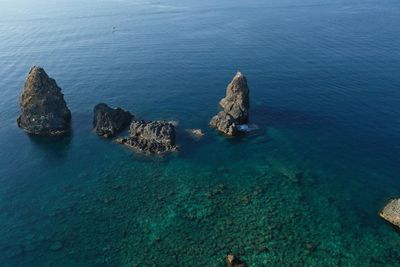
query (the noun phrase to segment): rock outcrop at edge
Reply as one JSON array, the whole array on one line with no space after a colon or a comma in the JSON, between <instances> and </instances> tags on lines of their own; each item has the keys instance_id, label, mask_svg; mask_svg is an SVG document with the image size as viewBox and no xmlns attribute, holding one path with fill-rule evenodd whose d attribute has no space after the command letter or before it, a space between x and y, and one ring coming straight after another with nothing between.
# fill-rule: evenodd
<instances>
[{"instance_id":1,"label":"rock outcrop at edge","mask_svg":"<svg viewBox=\"0 0 400 267\"><path fill-rule=\"evenodd\" d=\"M125 128L130 125L131 122L134 117L131 113L120 108L112 108L104 103L99 103L101 104L96 105L94 109L93 127L95 132L100 136L107 138L113 137L113 136Z\"/></svg>"},{"instance_id":2,"label":"rock outcrop at edge","mask_svg":"<svg viewBox=\"0 0 400 267\"><path fill-rule=\"evenodd\" d=\"M220 131L228 135L236 135L238 132L237 125L248 123L250 103L249 94L249 90L246 77L240 72L238 72L233 79L229 84L226 91L226 95L219 103L223 110L213 117L210 122L210 126L215 128Z\"/></svg>"},{"instance_id":3,"label":"rock outcrop at edge","mask_svg":"<svg viewBox=\"0 0 400 267\"><path fill-rule=\"evenodd\" d=\"M60 88L57 84L55 80L49 77L42 67L33 66L30 70L24 86L23 92L20 98L20 107L21 113L17 120L18 126L30 134L39 135L62 135L70 130L71 113L67 106Z\"/></svg>"},{"instance_id":4,"label":"rock outcrop at edge","mask_svg":"<svg viewBox=\"0 0 400 267\"><path fill-rule=\"evenodd\" d=\"M119 138L117 141L142 152L149 153L157 153L158 154L177 150L177 147L175 143L175 138L176 134L174 125L172 123L164 121L153 121L147 122L142 120L140 121L133 121L130 126L130 132L128 138Z\"/></svg>"},{"instance_id":5,"label":"rock outcrop at edge","mask_svg":"<svg viewBox=\"0 0 400 267\"><path fill-rule=\"evenodd\" d=\"M379 216L392 224L400 228L400 198L396 198L389 201L379 213Z\"/></svg>"}]
</instances>

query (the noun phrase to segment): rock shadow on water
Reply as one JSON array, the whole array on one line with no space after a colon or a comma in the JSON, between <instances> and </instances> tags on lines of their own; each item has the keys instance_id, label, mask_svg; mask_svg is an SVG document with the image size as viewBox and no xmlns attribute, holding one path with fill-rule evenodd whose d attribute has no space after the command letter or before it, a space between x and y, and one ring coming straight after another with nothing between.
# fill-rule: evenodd
<instances>
[{"instance_id":1,"label":"rock shadow on water","mask_svg":"<svg viewBox=\"0 0 400 267\"><path fill-rule=\"evenodd\" d=\"M33 145L34 149L38 149L48 154L49 158L53 157L56 159L61 159L66 157L70 148L73 136L73 130L64 135L60 136L53 136L49 137L32 135L28 134L29 139Z\"/></svg>"},{"instance_id":2,"label":"rock shadow on water","mask_svg":"<svg viewBox=\"0 0 400 267\"><path fill-rule=\"evenodd\" d=\"M228 142L230 145L241 144L248 142L253 139L261 137L266 136L267 131L266 127L262 127L258 126L258 123L250 123L247 125L242 125L245 127L254 127L254 129L248 130L238 131L236 135L234 136L228 136L222 133L217 132L215 133L216 137L218 140L218 142Z\"/></svg>"},{"instance_id":3,"label":"rock shadow on water","mask_svg":"<svg viewBox=\"0 0 400 267\"><path fill-rule=\"evenodd\" d=\"M127 146L122 146L114 140L113 142L114 142L116 146L120 146L119 149L123 150L128 156L129 158L130 159L126 161L132 160L136 162L147 163L151 162L154 163L163 164L168 162L172 160L178 156L181 152L180 150L176 152L172 153L164 153L156 154L144 153L140 151L134 149ZM104 138L103 142L108 142Z\"/></svg>"}]
</instances>

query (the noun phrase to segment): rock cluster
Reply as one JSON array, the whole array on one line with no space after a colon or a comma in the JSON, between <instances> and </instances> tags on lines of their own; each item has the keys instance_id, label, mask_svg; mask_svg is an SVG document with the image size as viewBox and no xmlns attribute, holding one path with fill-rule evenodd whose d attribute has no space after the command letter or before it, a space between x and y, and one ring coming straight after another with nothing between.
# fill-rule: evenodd
<instances>
[{"instance_id":1,"label":"rock cluster","mask_svg":"<svg viewBox=\"0 0 400 267\"><path fill-rule=\"evenodd\" d=\"M29 133L39 135L59 135L70 131L71 113L67 106L62 93L55 80L49 77L42 67L33 66L29 72L20 101L21 113L17 120L18 126L22 128ZM127 138L118 138L117 141L140 151L151 153L160 153L177 150L175 143L175 127L173 123L164 121L133 121L134 117L131 113L120 108L112 108L101 102L94 109L93 128L98 135L107 138L114 136L130 124L130 132ZM219 103L223 110L213 117L210 122L211 126L228 135L235 135L248 120L249 114L249 90L245 76L239 71L228 85L226 95ZM190 134L198 139L205 135L201 129L189 129Z\"/></svg>"},{"instance_id":2,"label":"rock cluster","mask_svg":"<svg viewBox=\"0 0 400 267\"><path fill-rule=\"evenodd\" d=\"M379 215L381 217L392 224L398 227L400 227L400 198L398 198L390 200L380 212Z\"/></svg>"},{"instance_id":3,"label":"rock cluster","mask_svg":"<svg viewBox=\"0 0 400 267\"><path fill-rule=\"evenodd\" d=\"M233 79L229 84L226 91L226 95L219 103L219 104L223 110L211 119L210 124L211 126L228 135L236 135L238 132L238 125L247 123L248 121L250 104L249 97L249 90L246 77L240 72L238 72Z\"/></svg>"},{"instance_id":4,"label":"rock cluster","mask_svg":"<svg viewBox=\"0 0 400 267\"><path fill-rule=\"evenodd\" d=\"M130 126L130 132L128 138L121 138L117 140L119 142L143 152L150 153L161 153L178 150L175 144L175 128L172 123L164 121L153 121L147 122L142 120L140 121L133 121Z\"/></svg>"},{"instance_id":5,"label":"rock cluster","mask_svg":"<svg viewBox=\"0 0 400 267\"><path fill-rule=\"evenodd\" d=\"M112 108L107 105L103 103L99 103L101 104L96 105L94 109L93 127L95 132L100 136L107 138L113 137L117 133L122 130L130 124L134 116L131 113L120 108Z\"/></svg>"},{"instance_id":6,"label":"rock cluster","mask_svg":"<svg viewBox=\"0 0 400 267\"><path fill-rule=\"evenodd\" d=\"M50 78L46 73L43 68L35 66L31 68L31 69L25 83L23 92L20 98L20 107L21 113L17 120L17 124L27 132L31 134L40 135L59 135L68 132L70 128L71 113L67 106L60 88L54 79Z\"/></svg>"}]
</instances>

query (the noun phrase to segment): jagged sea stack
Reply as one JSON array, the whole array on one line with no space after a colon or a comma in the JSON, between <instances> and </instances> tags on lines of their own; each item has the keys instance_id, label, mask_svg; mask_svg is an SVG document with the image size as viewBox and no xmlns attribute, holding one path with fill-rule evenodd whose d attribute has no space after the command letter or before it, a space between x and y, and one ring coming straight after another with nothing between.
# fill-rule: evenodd
<instances>
[{"instance_id":1,"label":"jagged sea stack","mask_svg":"<svg viewBox=\"0 0 400 267\"><path fill-rule=\"evenodd\" d=\"M117 133L122 130L130 124L134 116L131 113L120 108L112 108L107 105L103 103L101 103L95 106L94 111L93 126L96 133L100 136L107 138L113 137Z\"/></svg>"},{"instance_id":2,"label":"jagged sea stack","mask_svg":"<svg viewBox=\"0 0 400 267\"><path fill-rule=\"evenodd\" d=\"M25 83L23 92L20 98L20 104L21 114L17 120L18 126L22 128L30 134L47 136L64 134L70 130L71 113L67 106L62 93L55 80L49 77L46 73L43 68L35 66L31 68L31 69Z\"/></svg>"},{"instance_id":3,"label":"jagged sea stack","mask_svg":"<svg viewBox=\"0 0 400 267\"><path fill-rule=\"evenodd\" d=\"M147 122L142 120L140 121L133 121L130 126L130 132L128 138L119 138L117 141L128 146L145 153L158 154L177 150L177 146L175 144L175 128L173 124L169 122L163 121L151 121Z\"/></svg>"},{"instance_id":4,"label":"jagged sea stack","mask_svg":"<svg viewBox=\"0 0 400 267\"><path fill-rule=\"evenodd\" d=\"M223 111L221 111L215 116L211 119L210 124L211 126L228 135L236 135L238 132L237 126L248 122L250 104L249 97L249 90L246 77L240 72L238 72L228 86L226 91L226 95L219 103Z\"/></svg>"}]
</instances>

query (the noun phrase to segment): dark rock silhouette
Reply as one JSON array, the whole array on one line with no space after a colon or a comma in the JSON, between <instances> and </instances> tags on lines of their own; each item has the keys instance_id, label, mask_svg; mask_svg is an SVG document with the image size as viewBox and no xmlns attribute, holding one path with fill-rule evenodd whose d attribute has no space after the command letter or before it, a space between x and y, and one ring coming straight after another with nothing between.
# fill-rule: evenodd
<instances>
[{"instance_id":1,"label":"dark rock silhouette","mask_svg":"<svg viewBox=\"0 0 400 267\"><path fill-rule=\"evenodd\" d=\"M246 77L240 72L238 72L233 79L229 84L226 91L226 95L219 103L223 110L213 117L210 122L210 126L211 126L228 135L235 135L239 132L237 126L248 122L250 104L249 97L249 90Z\"/></svg>"},{"instance_id":2,"label":"dark rock silhouette","mask_svg":"<svg viewBox=\"0 0 400 267\"><path fill-rule=\"evenodd\" d=\"M162 121L154 121L146 122L142 120L140 121L134 121L131 123L129 136L126 138L119 138L117 141L128 146L136 149L143 152L150 153L161 153L178 150L175 144L175 127L170 122Z\"/></svg>"},{"instance_id":3,"label":"dark rock silhouette","mask_svg":"<svg viewBox=\"0 0 400 267\"><path fill-rule=\"evenodd\" d=\"M36 135L62 135L70 130L71 113L67 106L62 93L55 80L49 77L46 73L43 68L35 66L31 68L31 69L25 83L23 92L20 98L20 104L21 114L17 120L17 125L29 133Z\"/></svg>"},{"instance_id":4,"label":"dark rock silhouette","mask_svg":"<svg viewBox=\"0 0 400 267\"><path fill-rule=\"evenodd\" d=\"M96 105L94 109L93 127L96 133L100 136L107 138L113 137L116 134L128 126L131 122L134 116L131 113L120 108L112 108L107 105L103 103L99 103L101 104Z\"/></svg>"}]
</instances>

